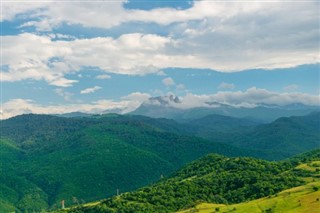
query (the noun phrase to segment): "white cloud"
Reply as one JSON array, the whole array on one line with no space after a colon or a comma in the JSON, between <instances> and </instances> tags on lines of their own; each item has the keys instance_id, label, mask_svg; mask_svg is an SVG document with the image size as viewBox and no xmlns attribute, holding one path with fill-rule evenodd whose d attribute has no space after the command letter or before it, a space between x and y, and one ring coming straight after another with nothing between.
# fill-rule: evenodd
<instances>
[{"instance_id":1,"label":"white cloud","mask_svg":"<svg viewBox=\"0 0 320 213\"><path fill-rule=\"evenodd\" d=\"M151 97L151 95L147 93L133 92L135 93L132 93L128 95L121 98L121 99L126 100L137 101L141 103L147 100Z\"/></svg>"},{"instance_id":2,"label":"white cloud","mask_svg":"<svg viewBox=\"0 0 320 213\"><path fill-rule=\"evenodd\" d=\"M180 103L170 102L171 106L178 108L208 107L216 107L215 104L212 105L207 103L220 103L231 105L237 107L254 107L261 104L270 105L277 105L282 106L291 104L296 103L301 103L307 105L320 106L320 97L316 95L312 95L304 93L281 93L269 91L265 89L260 89L255 87L251 87L245 91L221 91L214 94L200 95L189 93L179 99L182 101Z\"/></svg>"},{"instance_id":3,"label":"white cloud","mask_svg":"<svg viewBox=\"0 0 320 213\"><path fill-rule=\"evenodd\" d=\"M28 99L13 99L2 104L2 119L5 119L14 116L22 114L32 113L39 114L60 114L78 111L89 113L100 113L106 110L119 109L125 109L130 108L130 101L125 101L115 102L111 100L100 100L86 104L82 104L76 103L78 104L58 105L44 105L38 104L32 100Z\"/></svg>"},{"instance_id":4,"label":"white cloud","mask_svg":"<svg viewBox=\"0 0 320 213\"><path fill-rule=\"evenodd\" d=\"M102 79L111 79L111 76L106 74L101 74L103 75L98 75L97 74L96 79L104 80Z\"/></svg>"},{"instance_id":5,"label":"white cloud","mask_svg":"<svg viewBox=\"0 0 320 213\"><path fill-rule=\"evenodd\" d=\"M96 92L96 91L101 89L103 88L99 86L95 86L91 88L87 88L81 91L80 90L80 94L88 94Z\"/></svg>"},{"instance_id":6,"label":"white cloud","mask_svg":"<svg viewBox=\"0 0 320 213\"><path fill-rule=\"evenodd\" d=\"M28 33L24 33L16 36L3 36L3 64L9 66L9 71L2 71L3 81L19 81L27 79L44 80L53 85L67 87L78 81L64 78L67 73L73 73L79 71L81 67L90 66L98 67L103 70L121 74L142 75L146 73L156 73L159 71L157 67L162 63L161 56L164 47L171 39L155 35L130 34L121 36L117 39L108 37L102 38L80 39L69 41L52 41L50 37L44 36L40 36Z\"/></svg>"},{"instance_id":7,"label":"white cloud","mask_svg":"<svg viewBox=\"0 0 320 213\"><path fill-rule=\"evenodd\" d=\"M132 111L136 109L144 102L148 100L151 96L150 94L146 93L135 92L121 98L121 100L126 102L127 103L126 108L125 107L122 111L123 113L127 113Z\"/></svg>"},{"instance_id":8,"label":"white cloud","mask_svg":"<svg viewBox=\"0 0 320 213\"><path fill-rule=\"evenodd\" d=\"M285 90L283 91L289 92L296 91L299 87L299 86L295 84L290 84L292 85L288 85L283 88Z\"/></svg>"},{"instance_id":9,"label":"white cloud","mask_svg":"<svg viewBox=\"0 0 320 213\"><path fill-rule=\"evenodd\" d=\"M123 114L135 110L142 103L152 96L146 93L135 92L123 97L122 97L120 101L104 100L104 99L85 104L81 103L72 104L70 103L66 105L60 104L56 104L42 105L37 103L32 100L28 99L12 99L2 104L2 108L1 119L6 119L10 117L22 114L32 113L39 114L60 114L78 111L82 112L91 113L101 113L107 110L111 110L116 109L120 110ZM59 95L64 96L66 93L59 88L56 91Z\"/></svg>"},{"instance_id":10,"label":"white cloud","mask_svg":"<svg viewBox=\"0 0 320 213\"><path fill-rule=\"evenodd\" d=\"M166 77L168 78L164 78L162 81L163 84L168 87L175 85L175 84L174 80L170 77Z\"/></svg>"},{"instance_id":11,"label":"white cloud","mask_svg":"<svg viewBox=\"0 0 320 213\"><path fill-rule=\"evenodd\" d=\"M73 67L73 65L65 63L62 59L65 55L71 54L72 50L68 47L60 46L58 43L52 42L50 38L45 36L39 36L31 34L23 34L16 36L3 36L2 40L3 44L2 49L3 53L2 58L3 65L9 65L9 71L2 72L2 81L19 81L27 79L40 80L46 80L49 84L62 87L67 87L78 81L67 79L63 76L72 70L80 68L78 67ZM49 60L56 58L58 60Z\"/></svg>"},{"instance_id":12,"label":"white cloud","mask_svg":"<svg viewBox=\"0 0 320 213\"><path fill-rule=\"evenodd\" d=\"M42 17L40 21L34 21L27 24L36 26L41 30L45 25L44 30L47 30L47 25L57 26L63 22L70 24L79 24L87 27L110 28L128 22L144 22L149 23L151 22L163 25L168 25L173 23L216 18L224 20L244 14L249 14L258 13L262 11L268 12L273 9L277 8L290 7L294 4L278 1L272 1L267 3L263 2L225 2L203 1L202 0L194 1L192 7L184 10L169 8L159 8L147 11L136 9L124 9L123 4L128 1L122 0L101 2L71 1L65 1L55 0L43 2L19 2L11 1L3 3L3 20L12 20L16 15L29 12L33 18ZM296 7L305 8L306 3L302 4L295 4ZM317 3L309 2L309 9Z\"/></svg>"},{"instance_id":13,"label":"white cloud","mask_svg":"<svg viewBox=\"0 0 320 213\"><path fill-rule=\"evenodd\" d=\"M229 90L231 90L235 88L235 85L234 84L222 82L218 87L218 89Z\"/></svg>"},{"instance_id":14,"label":"white cloud","mask_svg":"<svg viewBox=\"0 0 320 213\"><path fill-rule=\"evenodd\" d=\"M167 94L167 101L171 106L184 109L196 107L217 107L217 105L207 103L219 103L228 104L237 107L242 107L251 108L261 104L274 104L282 106L295 103L300 103L308 105L320 106L320 100L318 95L312 95L304 93L279 93L253 87L243 91L227 91L206 95L198 95L190 93L187 94L183 97L179 97L179 102L172 101L173 97L171 93ZM2 120L16 115L27 113L48 114L58 114L78 111L90 113L100 113L106 110L120 109L123 114L135 110L142 103L146 101L151 97L150 94L144 93L136 92L123 97L122 97L120 101L104 100L100 100L85 104L80 103L64 105L40 105L29 99L12 99L2 104L2 114L1 112Z\"/></svg>"},{"instance_id":15,"label":"white cloud","mask_svg":"<svg viewBox=\"0 0 320 213\"><path fill-rule=\"evenodd\" d=\"M147 11L139 10L127 10L123 8L124 0L112 2L64 2L53 1L43 2L3 2L3 20L14 20L15 16L22 13L34 19L40 17L40 22L34 21L23 25L36 25L41 30L48 30L62 23L69 24L80 24L87 27L109 28L124 23L135 21L147 23L153 22L164 25L177 23L167 37L151 34L134 33L121 35L117 38L107 37L99 37L87 39L73 39L69 41L52 41L52 35L42 36L26 33L14 36L3 36L3 65L9 65L9 71L3 72L3 81L19 81L27 79L44 80L52 85L64 87L71 86L78 81L65 78L67 73L73 73L79 71L81 67L94 66L106 71L120 74L139 75L150 73L161 73L160 70L167 67L211 69L228 72L257 68L273 69L320 62L319 53L319 32L318 21L320 17L318 10L319 2L229 2L195 1L191 8L183 10L164 8ZM68 35L55 35L55 38L67 38Z\"/></svg>"}]
</instances>

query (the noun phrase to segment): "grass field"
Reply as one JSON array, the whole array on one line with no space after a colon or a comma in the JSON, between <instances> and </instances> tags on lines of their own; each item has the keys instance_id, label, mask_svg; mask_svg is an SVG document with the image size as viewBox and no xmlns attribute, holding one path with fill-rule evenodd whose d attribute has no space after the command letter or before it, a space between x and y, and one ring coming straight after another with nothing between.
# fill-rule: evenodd
<instances>
[{"instance_id":1,"label":"grass field","mask_svg":"<svg viewBox=\"0 0 320 213\"><path fill-rule=\"evenodd\" d=\"M194 208L187 210L178 212L181 213L191 213L195 212L204 213L223 212L242 213L250 213L275 212L298 213L320 213L320 181L315 181L302 186L297 187L287 190L281 192L276 195L269 197L259 199L248 202L237 204L232 205L214 204L204 203L200 204Z\"/></svg>"},{"instance_id":2,"label":"grass field","mask_svg":"<svg viewBox=\"0 0 320 213\"><path fill-rule=\"evenodd\" d=\"M220 212L231 213L320 213L320 189L319 166L319 161L313 161L313 162L302 164L292 169L295 172L306 175L307 176L300 176L306 181L304 185L284 190L276 194L266 197L258 199L231 205L207 203L201 203L194 207L186 210L180 211L176 213L216 213ZM81 205L84 207L90 207L100 205L101 201L93 202ZM312 173L300 173L299 170L304 170ZM138 211L141 212L148 212L146 211ZM64 212L63 210L58 212ZM123 212L122 210L117 212Z\"/></svg>"},{"instance_id":3,"label":"grass field","mask_svg":"<svg viewBox=\"0 0 320 213\"><path fill-rule=\"evenodd\" d=\"M248 202L230 205L218 204L202 203L198 205L194 208L182 211L179 211L179 213L211 213L218 212L225 213L229 212L236 213L272 213L320 213L320 172L319 172L311 177L304 178L304 180L308 182L306 185L301 186L286 190L283 191L275 195L251 201ZM315 172L320 171L320 165L320 161L314 161L310 163L301 164L295 168L298 169L305 170Z\"/></svg>"},{"instance_id":4,"label":"grass field","mask_svg":"<svg viewBox=\"0 0 320 213\"><path fill-rule=\"evenodd\" d=\"M320 161L312 161L314 162L302 164L296 167L296 168L301 169L307 170L310 171L318 171L316 170L320 171Z\"/></svg>"}]
</instances>

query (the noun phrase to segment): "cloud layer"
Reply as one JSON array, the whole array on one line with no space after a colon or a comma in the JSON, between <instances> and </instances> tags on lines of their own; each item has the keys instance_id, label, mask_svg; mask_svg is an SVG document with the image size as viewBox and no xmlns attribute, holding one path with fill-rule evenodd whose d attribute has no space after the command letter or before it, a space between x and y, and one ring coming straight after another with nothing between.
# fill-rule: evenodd
<instances>
[{"instance_id":1,"label":"cloud layer","mask_svg":"<svg viewBox=\"0 0 320 213\"><path fill-rule=\"evenodd\" d=\"M216 102L230 105L236 107L252 108L261 105L278 105L282 106L297 103L299 103L307 105L320 106L320 97L315 95L311 95L303 93L279 93L253 87L245 91L237 91L233 92L229 91L224 91L209 95L198 95L190 93L187 94L183 97L179 97L180 102L169 101L168 104L173 107L183 109L198 107L212 107L211 103ZM147 102L152 95L145 93L135 92L121 98L121 101L105 100L100 100L85 104L81 103L64 105L52 105L46 106L38 104L29 99L13 99L3 104L1 116L4 119L17 115L26 113L49 114L58 114L78 111L90 113L101 113L107 110L119 110L123 113L127 113L134 110L143 103Z\"/></svg>"},{"instance_id":2,"label":"cloud layer","mask_svg":"<svg viewBox=\"0 0 320 213\"><path fill-rule=\"evenodd\" d=\"M3 72L3 81L18 81L27 79L44 80L53 85L63 87L71 86L78 81L64 77L69 73L77 72L84 67L97 67L108 72L132 75L140 75L159 72L163 68L171 67L188 68L207 68L222 71L238 71L256 68L264 68L268 69L294 66L319 62L319 30L318 21L320 17L318 10L319 3L310 1L306 2L227 2L195 1L191 8L183 10L168 8L160 8L147 11L126 9L122 6L126 1L118 1L108 2L67 2L63 1L18 3L14 1L3 3L3 20L13 20L19 15L23 14L33 20L26 21L22 26L36 26L40 31L45 30L49 32L62 24L73 25L78 24L84 27L110 28L126 23L154 23L163 26L171 25L171 32L167 35L158 35L154 33L135 33L123 34L116 38L110 37L96 37L84 39L58 40L61 36L53 36L49 34L25 33L17 35L3 37L3 65L8 66L8 71Z\"/></svg>"},{"instance_id":3,"label":"cloud layer","mask_svg":"<svg viewBox=\"0 0 320 213\"><path fill-rule=\"evenodd\" d=\"M81 111L94 113L116 108L124 112L129 112L148 99L151 93L163 94L171 90L183 96L180 103L174 103L177 108L187 108L199 106L207 106L207 102L219 102L237 106L252 107L262 103L283 105L297 102L309 105L318 105L320 97L296 91L303 91L305 83L292 81L277 87L285 93L274 92L253 87L254 83L244 87L238 83L233 84L228 80L219 80L215 87L222 91L209 95L192 94L188 84L199 82L195 76L183 82L179 75L171 75L165 68L183 68L187 70L209 69L224 72L244 71L259 68L268 69L294 67L298 65L320 63L319 52L319 21L320 17L318 1L215 1L195 0L188 9L165 8L156 8L151 10L127 9L123 6L128 0L106 1L29 1L7 0L2 3L2 21L6 21L6 26L12 24L11 28L5 29L2 38L2 51L1 82L30 82L45 83L46 89L51 90L69 105L59 102L41 105L26 96L20 96L15 92L15 98L6 97L2 107L2 114L4 118L23 113L62 113L76 111ZM93 93L114 84L113 80L125 79L113 74L132 76L152 75L163 76L158 82L149 81L155 84L154 88L142 90L149 93L134 92L135 88L125 92L119 92L118 101L96 96ZM81 104L81 98L87 98L88 104ZM100 82L89 82L89 76ZM207 94L213 91L208 89L202 92ZM89 32L88 35L82 35L80 31ZM208 83L207 87L210 88L212 82L204 81ZM93 70L100 72L87 74ZM234 89L250 89L239 91ZM77 29L74 33L71 29ZM89 85L101 85L93 87Z\"/></svg>"}]
</instances>

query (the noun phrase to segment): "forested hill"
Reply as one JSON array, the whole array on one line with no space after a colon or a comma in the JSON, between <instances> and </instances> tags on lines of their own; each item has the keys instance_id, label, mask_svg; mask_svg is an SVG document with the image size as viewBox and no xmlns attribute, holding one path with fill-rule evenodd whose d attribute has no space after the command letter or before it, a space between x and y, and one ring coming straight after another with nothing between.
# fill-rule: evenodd
<instances>
[{"instance_id":1,"label":"forested hill","mask_svg":"<svg viewBox=\"0 0 320 213\"><path fill-rule=\"evenodd\" d=\"M258 124L251 120L227 117L225 117L218 115L211 115L203 118L190 121L189 124L193 126L192 130L194 134L200 137L219 142L230 144L235 146L263 152L266 154L260 157L272 160L276 159L278 160L286 158L320 147L320 112L316 111L305 116L282 117L268 124Z\"/></svg>"},{"instance_id":2,"label":"forested hill","mask_svg":"<svg viewBox=\"0 0 320 213\"><path fill-rule=\"evenodd\" d=\"M66 118L44 115L24 115L2 121L2 127L0 145L1 164L0 183L0 211L4 212L11 211L39 211L58 208L62 199L69 203L82 203L115 195L118 188L120 192L133 190L159 180L161 176L167 176L189 162L211 152L232 156L246 156L254 153L227 145L181 134L176 131L168 132L169 124L175 122L168 120L160 120L137 116L121 116L113 114L84 118Z\"/></svg>"},{"instance_id":3,"label":"forested hill","mask_svg":"<svg viewBox=\"0 0 320 213\"><path fill-rule=\"evenodd\" d=\"M281 142L284 136L293 138L293 143L317 145L316 140L319 134L315 132L316 127L308 127L314 122L304 123L305 117L295 117L295 126L290 122L280 122L281 125L268 124L255 126L254 122L236 119L236 123L230 126L234 118L219 119L218 123L213 122L206 127L205 122L217 116L210 116L201 121L182 124L170 119L155 119L142 116L109 114L86 117L66 118L47 115L34 115L30 114L15 117L1 122L0 154L2 158L0 166L0 187L2 194L0 194L0 211L38 211L58 208L62 199L69 204L83 203L116 195L117 189L121 192L131 191L156 181L173 173L186 164L209 153L218 153L229 157L246 156L275 160L301 152L301 147L287 154L287 150L275 145L276 149L269 148L264 150L257 138L263 138L267 142L270 137L270 144L277 140ZM252 129L261 131L265 128L266 134L258 134L249 150L245 143L251 142L247 140L242 141L235 136L247 135ZM209 138L205 139L195 134L200 128L205 128L220 136L215 139ZM290 147L290 143L287 139L283 145ZM303 133L290 133L290 131L299 131L303 129ZM287 130L281 134L282 127ZM221 137L228 134L230 137ZM232 144L229 139L233 137ZM306 149L312 149L309 145ZM289 120L293 118L283 118Z\"/></svg>"},{"instance_id":4,"label":"forested hill","mask_svg":"<svg viewBox=\"0 0 320 213\"><path fill-rule=\"evenodd\" d=\"M198 203L205 202L224 204L230 204L253 200L275 194L285 189L305 184L305 177L312 178L314 182L320 178L318 170L305 170L299 169L299 165L306 163L320 160L320 150L318 149L293 159L279 162L271 162L250 158L241 158L243 157L230 158L215 154L211 154L193 162L185 167L169 178L161 181L151 186L142 188L138 191L122 194L95 204L68 209L67 212L135 212L174 212L183 209L190 208Z\"/></svg>"}]
</instances>

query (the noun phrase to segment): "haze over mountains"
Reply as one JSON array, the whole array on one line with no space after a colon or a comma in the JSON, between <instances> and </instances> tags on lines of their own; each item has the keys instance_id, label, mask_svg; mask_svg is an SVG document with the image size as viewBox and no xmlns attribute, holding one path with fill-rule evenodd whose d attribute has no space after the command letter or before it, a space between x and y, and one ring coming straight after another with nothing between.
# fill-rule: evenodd
<instances>
[{"instance_id":1,"label":"haze over mountains","mask_svg":"<svg viewBox=\"0 0 320 213\"><path fill-rule=\"evenodd\" d=\"M306 115L312 112L320 110L319 105L305 105L300 103L296 103L287 105L265 104L262 103L249 106L240 106L225 104L217 102L209 102L194 104L184 103L182 98L173 95L164 96L152 97L145 101L136 108L129 112L124 111L120 108L116 108L112 110L105 110L98 114L106 114L110 113L125 114L140 115L155 118L163 118L172 119L181 122L204 117L212 114L238 118L243 118L258 123L269 123L281 117L298 116ZM57 114L53 114L62 117L84 117L93 115L93 114L81 112L70 112L72 113Z\"/></svg>"},{"instance_id":2,"label":"haze over mountains","mask_svg":"<svg viewBox=\"0 0 320 213\"><path fill-rule=\"evenodd\" d=\"M198 103L203 106L194 107L190 107L186 105L176 96L170 95L171 96L155 97L151 98L147 101L141 104L137 109L129 114L135 114L158 118L169 118L179 120L191 119L200 118L212 114L216 114L234 117L247 118L255 119L262 122L269 122L274 120L280 117L286 117L294 115L305 115L316 110L319 110L319 106L310 106L297 103L298 104L283 105L285 106L276 105L258 104L254 106L234 106L227 104L223 104L218 102L214 102Z\"/></svg>"}]
</instances>

